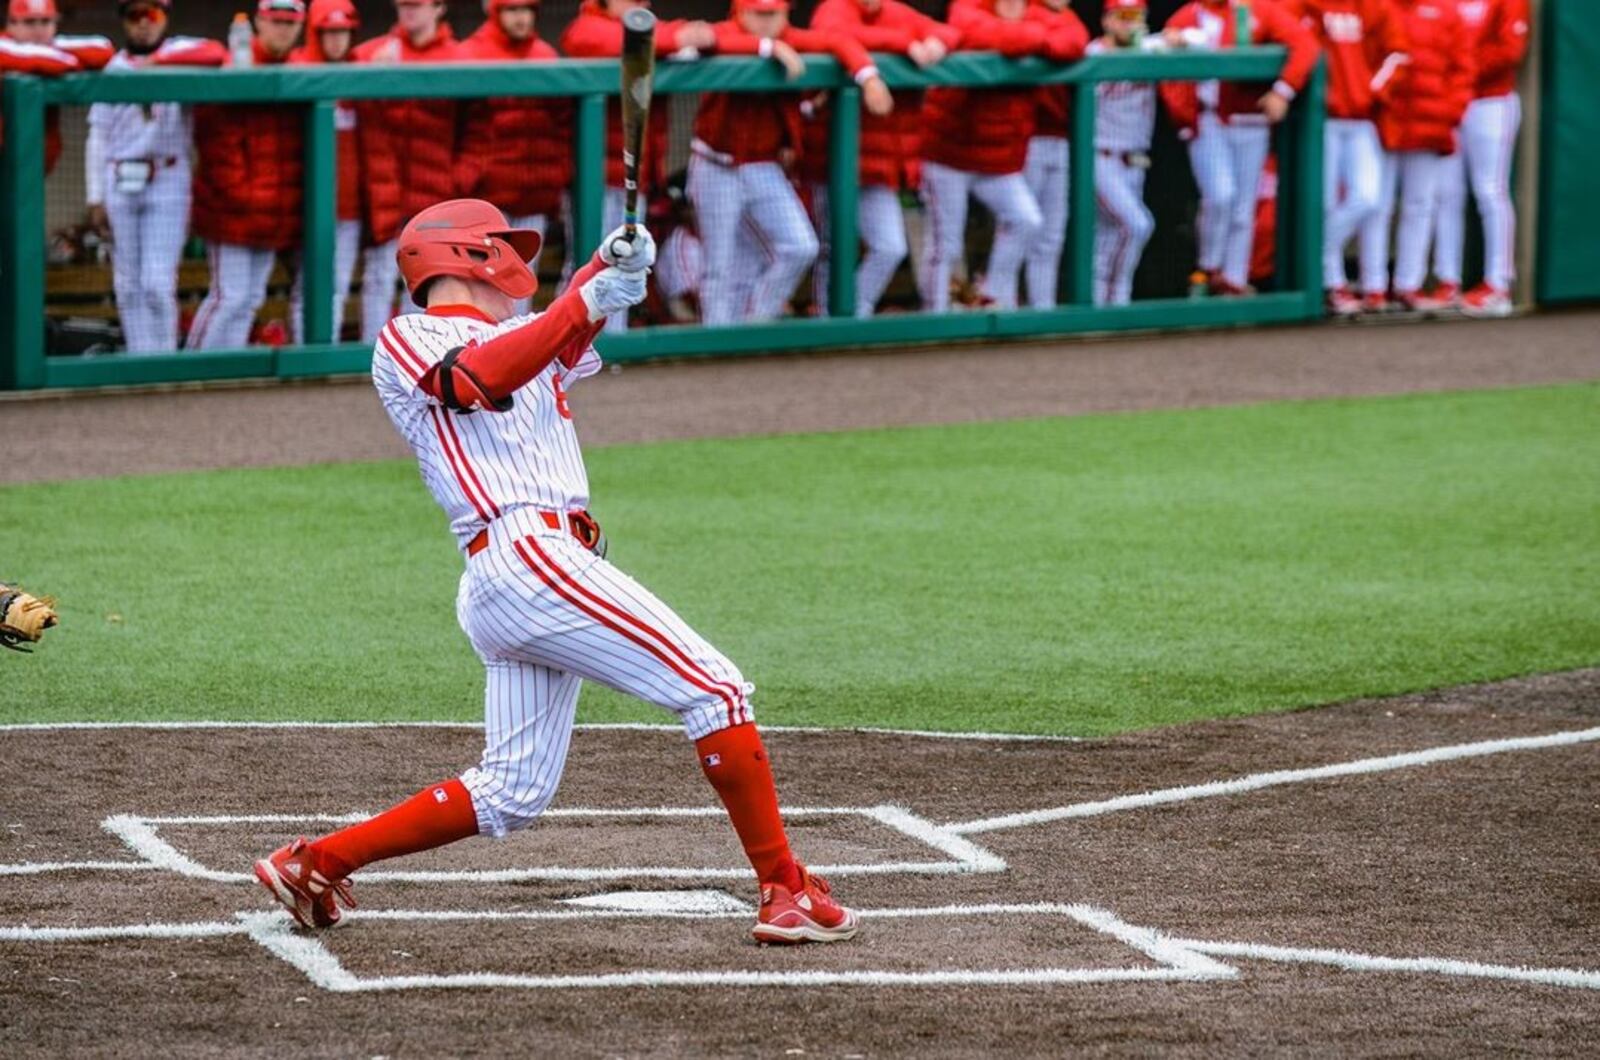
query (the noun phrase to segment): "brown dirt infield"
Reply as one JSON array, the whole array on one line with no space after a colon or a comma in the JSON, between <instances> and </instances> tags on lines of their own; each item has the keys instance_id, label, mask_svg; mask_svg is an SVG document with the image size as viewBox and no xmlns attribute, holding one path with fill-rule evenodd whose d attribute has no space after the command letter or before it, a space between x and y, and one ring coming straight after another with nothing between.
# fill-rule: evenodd
<instances>
[{"instance_id":1,"label":"brown dirt infield","mask_svg":"<svg viewBox=\"0 0 1600 1060\"><path fill-rule=\"evenodd\" d=\"M1600 743L1583 741L970 834L1005 870L944 875L921 871L836 876L840 895L865 910L958 909L941 916L876 915L851 945L788 951L750 945L747 917L574 917L562 900L624 890L716 891L749 901L747 883L720 875L445 883L357 880L363 911L561 912L567 919L354 919L312 951L359 979L494 973L507 976L824 972L945 976L942 985L700 985L426 988L336 993L264 946L291 937L239 917L271 908L253 883L152 870L0 874L0 1054L8 1056L931 1056L1104 1054L1591 1055L1600 1036L1600 990L1406 968L1374 972L1256 955L1215 955L1230 970L1184 981L1147 951L1059 911L981 910L995 906L1087 906L1171 938L1537 968L1600 969ZM575 399L586 444L1311 397L1536 384L1600 378L1599 314L1590 310L1473 326L1285 329L1040 345L643 367L588 383ZM1282 715L1213 722L1089 742L987 742L856 733L771 735L785 803L798 807L900 806L934 827L1284 769L1600 726L1600 669ZM0 731L9 794L0 800L0 864L137 860L108 818L370 812L474 760L479 736L468 728L226 729ZM364 383L0 402L0 418L32 444L0 467L0 482L405 455ZM480 872L525 868L738 870L740 854L720 818L557 815L501 844L479 840L394 866L410 870ZM556 809L713 806L685 744L673 733L580 731ZM812 861L873 865L946 859L921 838L866 815L795 816L795 844ZM159 825L160 838L204 868L236 875L298 825L237 822ZM63 941L18 930L153 923L222 925L214 937ZM969 972L1077 968L1093 981L975 985Z\"/></svg>"},{"instance_id":2,"label":"brown dirt infield","mask_svg":"<svg viewBox=\"0 0 1600 1060\"><path fill-rule=\"evenodd\" d=\"M1230 978L1033 984L424 988L332 993L242 934L211 938L0 942L0 1050L9 1055L663 1055L946 1056L1088 1052L1431 1054L1587 1052L1600 1032L1600 990L1409 971L1371 971L1229 956ZM865 910L1082 903L1173 937L1544 968L1600 967L1600 888L1595 885L1600 743L1584 742L1321 780L969 835L1007 865L1003 871L838 876L836 889ZM774 734L770 740L786 801L796 807L900 806L938 826L1191 784L1474 742L1588 729L1600 725L1600 670L1299 712L1207 723L1089 742L987 742L845 732ZM320 731L277 729L10 731L1 736L9 776L48 778L51 795L7 809L0 863L136 860L101 824L106 818L368 812L474 759L478 740L468 727ZM1127 943L1058 913L994 911L871 918L853 944L780 951L748 942L748 916L499 921L358 919L319 938L346 971L361 978L440 975L595 976L635 972L955 972L1016 969L1153 970L1161 964ZM653 866L737 869L740 852L716 814L663 820L559 816L503 842L477 840L394 866L445 871ZM237 924L235 913L270 908L253 882L214 882L163 871L76 870L0 877L0 924L77 927L175 922ZM587 729L578 733L558 808L715 807L679 734ZM363 910L571 911L561 899L622 890L708 890L751 899L744 880L635 877L589 881L357 883ZM811 859L856 864L944 860L924 842L864 817L796 817L795 843ZM236 873L297 825L248 823L161 825L162 838L206 868Z\"/></svg>"}]
</instances>

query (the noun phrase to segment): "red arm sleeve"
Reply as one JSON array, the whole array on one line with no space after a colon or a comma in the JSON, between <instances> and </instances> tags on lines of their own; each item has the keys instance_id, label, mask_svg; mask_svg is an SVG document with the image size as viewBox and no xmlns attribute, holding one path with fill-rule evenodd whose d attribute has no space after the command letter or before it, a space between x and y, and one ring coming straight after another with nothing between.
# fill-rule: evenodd
<instances>
[{"instance_id":1,"label":"red arm sleeve","mask_svg":"<svg viewBox=\"0 0 1600 1060\"><path fill-rule=\"evenodd\" d=\"M219 41L201 38L182 37L170 39L152 54L151 61L157 65L217 67L226 65L229 57L226 47Z\"/></svg>"},{"instance_id":2,"label":"red arm sleeve","mask_svg":"<svg viewBox=\"0 0 1600 1060\"><path fill-rule=\"evenodd\" d=\"M1483 35L1477 59L1481 77L1515 71L1520 65L1527 51L1529 19L1528 0L1499 0L1494 16L1483 26Z\"/></svg>"},{"instance_id":3,"label":"red arm sleeve","mask_svg":"<svg viewBox=\"0 0 1600 1060\"><path fill-rule=\"evenodd\" d=\"M744 32L737 22L730 19L711 24L716 38L716 49L718 53L726 55L759 55L761 40Z\"/></svg>"},{"instance_id":4,"label":"red arm sleeve","mask_svg":"<svg viewBox=\"0 0 1600 1060\"><path fill-rule=\"evenodd\" d=\"M1052 60L1063 63L1075 62L1084 56L1089 40L1088 31L1069 7L1046 22L1047 39L1045 53Z\"/></svg>"},{"instance_id":5,"label":"red arm sleeve","mask_svg":"<svg viewBox=\"0 0 1600 1060\"><path fill-rule=\"evenodd\" d=\"M997 18L974 4L958 3L950 8L950 22L961 34L962 48L969 50L994 50L1008 57L1018 57L1037 54L1044 50L1046 43L1046 32L1043 26L1035 22L1011 22Z\"/></svg>"},{"instance_id":6,"label":"red arm sleeve","mask_svg":"<svg viewBox=\"0 0 1600 1060\"><path fill-rule=\"evenodd\" d=\"M7 37L0 37L0 71L7 71L44 76L56 76L81 69L79 61L74 55L55 47L22 43Z\"/></svg>"},{"instance_id":7,"label":"red arm sleeve","mask_svg":"<svg viewBox=\"0 0 1600 1060\"><path fill-rule=\"evenodd\" d=\"M832 54L853 78L873 65L870 55L862 45L851 37L836 33L827 33L790 26L781 34L780 39L802 53Z\"/></svg>"},{"instance_id":8,"label":"red arm sleeve","mask_svg":"<svg viewBox=\"0 0 1600 1060\"><path fill-rule=\"evenodd\" d=\"M117 50L110 40L101 36L69 36L59 35L55 38L54 46L70 54L77 59L83 70L96 71L107 65Z\"/></svg>"},{"instance_id":9,"label":"red arm sleeve","mask_svg":"<svg viewBox=\"0 0 1600 1060\"><path fill-rule=\"evenodd\" d=\"M811 22L811 30L849 36L870 50L892 52L903 54L917 38L906 24L893 25L886 20L876 25L866 25L861 19L859 9L852 0L825 0L814 13Z\"/></svg>"},{"instance_id":10,"label":"red arm sleeve","mask_svg":"<svg viewBox=\"0 0 1600 1060\"><path fill-rule=\"evenodd\" d=\"M1285 46L1289 53L1278 79L1296 93L1303 89L1318 58L1321 50L1312 34L1297 19L1269 0L1254 4L1252 8L1262 28L1262 39Z\"/></svg>"},{"instance_id":11,"label":"red arm sleeve","mask_svg":"<svg viewBox=\"0 0 1600 1060\"><path fill-rule=\"evenodd\" d=\"M605 321L591 322L580 292L581 286L605 265L596 257L576 273L564 292L535 320L482 344L465 347L455 360L451 380L458 404L500 411L508 409L507 399L559 359L569 367L574 366L602 328ZM429 395L444 403L440 363L429 368L417 385Z\"/></svg>"}]
</instances>

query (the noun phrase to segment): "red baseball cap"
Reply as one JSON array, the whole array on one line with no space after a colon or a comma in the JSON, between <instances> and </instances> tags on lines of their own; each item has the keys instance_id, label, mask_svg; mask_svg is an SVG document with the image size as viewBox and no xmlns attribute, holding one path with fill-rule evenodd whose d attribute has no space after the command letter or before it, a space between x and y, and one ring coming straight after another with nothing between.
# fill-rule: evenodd
<instances>
[{"instance_id":1,"label":"red baseball cap","mask_svg":"<svg viewBox=\"0 0 1600 1060\"><path fill-rule=\"evenodd\" d=\"M1147 11L1147 0L1104 0L1104 10L1106 14L1123 11L1132 11L1143 13Z\"/></svg>"},{"instance_id":2,"label":"red baseball cap","mask_svg":"<svg viewBox=\"0 0 1600 1060\"><path fill-rule=\"evenodd\" d=\"M55 0L10 0L7 14L9 20L36 19L58 19L59 15Z\"/></svg>"},{"instance_id":3,"label":"red baseball cap","mask_svg":"<svg viewBox=\"0 0 1600 1060\"><path fill-rule=\"evenodd\" d=\"M788 10L790 6L788 0L733 0L733 11L737 12L746 10L771 11Z\"/></svg>"},{"instance_id":4,"label":"red baseball cap","mask_svg":"<svg viewBox=\"0 0 1600 1060\"><path fill-rule=\"evenodd\" d=\"M257 15L269 20L298 22L305 20L306 10L304 0L258 0Z\"/></svg>"},{"instance_id":5,"label":"red baseball cap","mask_svg":"<svg viewBox=\"0 0 1600 1060\"><path fill-rule=\"evenodd\" d=\"M354 30L360 25L359 16L351 0L312 0L309 8L308 15L310 29L318 32L328 30Z\"/></svg>"}]
</instances>

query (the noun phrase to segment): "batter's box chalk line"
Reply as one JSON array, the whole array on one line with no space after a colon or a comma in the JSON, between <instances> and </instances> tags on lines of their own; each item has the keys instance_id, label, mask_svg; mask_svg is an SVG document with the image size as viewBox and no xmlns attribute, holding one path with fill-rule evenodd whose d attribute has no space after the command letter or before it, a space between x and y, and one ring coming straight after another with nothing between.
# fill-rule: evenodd
<instances>
[{"instance_id":1,"label":"batter's box chalk line","mask_svg":"<svg viewBox=\"0 0 1600 1060\"><path fill-rule=\"evenodd\" d=\"M199 941L246 937L296 969L318 986L339 993L416 989L513 988L557 990L656 987L831 987L1054 986L1151 982L1199 982L1241 978L1240 969L1221 960L1319 966L1348 972L1481 979L1600 991L1600 971L1503 965L1449 958L1375 956L1342 949L1274 946L1255 943L1180 938L1128 923L1107 910L1090 906L1038 903L859 910L868 931L876 923L908 918L1066 918L1120 941L1149 959L1153 966L1130 968L1062 967L918 971L866 971L830 972L802 969L781 972L648 970L584 975L511 975L487 972L420 976L358 977L347 969L324 944L322 935L297 931L283 912L239 912L232 921L65 927L0 926L0 944L113 942L121 940ZM711 921L749 918L751 911L730 906L668 912L641 904L632 910L585 907L530 910L354 910L345 914L346 922L519 922L626 919Z\"/></svg>"},{"instance_id":2,"label":"batter's box chalk line","mask_svg":"<svg viewBox=\"0 0 1600 1060\"><path fill-rule=\"evenodd\" d=\"M786 819L856 817L875 822L944 856L944 860L902 861L812 866L820 874L839 877L879 875L940 875L1005 872L1008 863L972 841L895 805L866 807L811 807L785 808ZM123 815L108 817L101 825L141 859L129 865L167 870L186 877L222 883L252 882L252 873L207 867L177 848L159 831L163 826L296 825L339 825L365 820L370 814L357 813L342 815L222 815L146 817ZM360 879L373 882L501 884L538 881L595 882L643 878L669 880L747 880L749 867L632 866L596 868L544 865L521 868L470 870L363 870ZM644 807L616 809L592 808L557 808L543 814L547 819L612 818L620 820L706 818L725 821L725 811L719 807Z\"/></svg>"},{"instance_id":3,"label":"batter's box chalk line","mask_svg":"<svg viewBox=\"0 0 1600 1060\"><path fill-rule=\"evenodd\" d=\"M801 969L783 971L638 969L624 972L589 974L526 975L483 972L425 975L365 977L355 975L322 943L323 936L295 930L284 913L237 913L244 934L327 991L346 993L419 989L515 988L552 990L663 987L847 987L1039 986L1150 981L1197 981L1236 978L1238 970L1202 953L1176 945L1158 933L1123 922L1109 912L1084 905L1035 904L865 910L859 913L866 924L898 919L1017 916L1069 918L1094 931L1111 936L1145 956L1154 966L1130 968L1062 967L911 971L828 971ZM426 914L388 911L380 918L391 921L509 919L505 913L482 917L472 913ZM515 918L529 920L585 919L608 915L599 909L528 912ZM748 910L695 915L687 919L747 918Z\"/></svg>"}]
</instances>

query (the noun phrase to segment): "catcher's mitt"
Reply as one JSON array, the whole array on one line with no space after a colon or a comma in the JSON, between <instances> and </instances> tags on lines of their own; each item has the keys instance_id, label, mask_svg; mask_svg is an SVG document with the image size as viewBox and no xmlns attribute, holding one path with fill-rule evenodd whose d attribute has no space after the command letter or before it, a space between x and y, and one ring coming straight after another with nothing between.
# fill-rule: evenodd
<instances>
[{"instance_id":1,"label":"catcher's mitt","mask_svg":"<svg viewBox=\"0 0 1600 1060\"><path fill-rule=\"evenodd\" d=\"M58 620L51 597L42 599L0 581L0 646L23 652L31 650L22 646L23 642L34 643L40 640L45 630L57 624Z\"/></svg>"}]
</instances>

